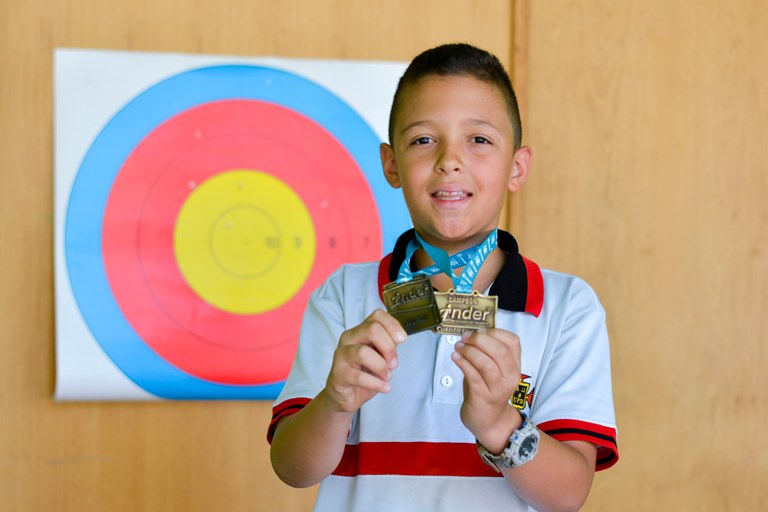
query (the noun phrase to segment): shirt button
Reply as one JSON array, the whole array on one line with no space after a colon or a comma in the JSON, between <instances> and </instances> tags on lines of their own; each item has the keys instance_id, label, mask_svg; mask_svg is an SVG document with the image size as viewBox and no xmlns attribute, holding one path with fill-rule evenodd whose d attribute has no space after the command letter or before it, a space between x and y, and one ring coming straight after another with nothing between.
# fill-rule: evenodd
<instances>
[{"instance_id":1,"label":"shirt button","mask_svg":"<svg viewBox=\"0 0 768 512\"><path fill-rule=\"evenodd\" d=\"M442 386L446 387L447 388L452 386L453 382L453 378L449 375L443 375L440 381Z\"/></svg>"}]
</instances>

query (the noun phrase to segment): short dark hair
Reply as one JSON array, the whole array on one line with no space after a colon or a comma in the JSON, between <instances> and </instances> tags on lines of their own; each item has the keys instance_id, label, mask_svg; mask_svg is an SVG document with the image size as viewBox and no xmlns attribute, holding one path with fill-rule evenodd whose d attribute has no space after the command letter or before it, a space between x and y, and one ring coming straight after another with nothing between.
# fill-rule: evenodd
<instances>
[{"instance_id":1,"label":"short dark hair","mask_svg":"<svg viewBox=\"0 0 768 512\"><path fill-rule=\"evenodd\" d=\"M400 79L394 96L390 112L388 132L390 144L393 144L395 120L406 89L429 76L451 76L464 75L471 76L497 88L505 100L509 117L512 123L514 135L514 149L520 148L522 140L522 127L517 99L508 74L497 57L486 51L465 43L453 43L443 45L424 51L413 59Z\"/></svg>"}]
</instances>

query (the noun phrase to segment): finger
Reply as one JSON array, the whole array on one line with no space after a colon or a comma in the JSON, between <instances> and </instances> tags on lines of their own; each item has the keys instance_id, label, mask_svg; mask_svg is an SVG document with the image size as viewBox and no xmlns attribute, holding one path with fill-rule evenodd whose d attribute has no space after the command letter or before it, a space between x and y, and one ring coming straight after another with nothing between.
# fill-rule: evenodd
<instances>
[{"instance_id":1,"label":"finger","mask_svg":"<svg viewBox=\"0 0 768 512\"><path fill-rule=\"evenodd\" d=\"M395 318L381 310L376 310L361 324L341 334L339 347L365 345L370 346L384 358L388 367L394 369L397 365L397 356L396 349L398 340L404 339L405 333Z\"/></svg>"},{"instance_id":2,"label":"finger","mask_svg":"<svg viewBox=\"0 0 768 512\"><path fill-rule=\"evenodd\" d=\"M464 376L464 384L472 389L480 392L486 394L490 391L486 382L478 369L458 351L455 351L451 356L452 359L462 372Z\"/></svg>"},{"instance_id":3,"label":"finger","mask_svg":"<svg viewBox=\"0 0 768 512\"><path fill-rule=\"evenodd\" d=\"M458 363L460 361L466 364L458 366L465 372L465 378L469 379L469 384L475 386L481 385L489 393L498 388L500 384L503 384L503 378L501 370L496 361L485 352L473 345L466 344L462 342L457 342L455 346L455 354L459 357L453 359ZM472 378L476 374L478 378ZM470 370L468 375L466 369Z\"/></svg>"},{"instance_id":4,"label":"finger","mask_svg":"<svg viewBox=\"0 0 768 512\"><path fill-rule=\"evenodd\" d=\"M386 361L390 368L395 368L397 364L397 343L392 338L384 326L379 323L374 321L369 324L367 332L368 338L368 342Z\"/></svg>"},{"instance_id":5,"label":"finger","mask_svg":"<svg viewBox=\"0 0 768 512\"><path fill-rule=\"evenodd\" d=\"M407 338L407 334L398 320L384 310L376 309L368 318L369 320L374 321L382 325L392 339L398 344L405 342Z\"/></svg>"},{"instance_id":6,"label":"finger","mask_svg":"<svg viewBox=\"0 0 768 512\"><path fill-rule=\"evenodd\" d=\"M351 353L348 360L354 367L366 370L367 372L384 380L388 380L391 376L391 371L389 367L389 362L380 353L370 346L366 345L357 345L346 349Z\"/></svg>"},{"instance_id":7,"label":"finger","mask_svg":"<svg viewBox=\"0 0 768 512\"><path fill-rule=\"evenodd\" d=\"M379 393L388 393L391 388L390 384L387 379L382 379L368 372L361 369L352 374L351 377L354 380L350 383L354 386Z\"/></svg>"},{"instance_id":8,"label":"finger","mask_svg":"<svg viewBox=\"0 0 768 512\"><path fill-rule=\"evenodd\" d=\"M390 384L386 379L382 379L362 368L349 365L342 365L335 374L331 383L331 386L338 390L346 388L358 388L367 391L378 393L384 393L390 391Z\"/></svg>"},{"instance_id":9,"label":"finger","mask_svg":"<svg viewBox=\"0 0 768 512\"><path fill-rule=\"evenodd\" d=\"M520 368L520 355L521 353L519 339L515 334L508 331L494 329L484 333L476 333L463 337L460 347L463 345L473 347L487 355L496 363L503 378L515 380L519 378Z\"/></svg>"},{"instance_id":10,"label":"finger","mask_svg":"<svg viewBox=\"0 0 768 512\"><path fill-rule=\"evenodd\" d=\"M394 369L397 365L397 345L405 339L405 333L397 320L387 313L381 310L376 310L366 320L368 341L386 360L390 368Z\"/></svg>"},{"instance_id":11,"label":"finger","mask_svg":"<svg viewBox=\"0 0 768 512\"><path fill-rule=\"evenodd\" d=\"M520 353L520 344L519 337L514 333L500 329L493 329L486 331L466 331L462 337L462 341L469 344L474 344L484 349L493 350L508 350L514 353Z\"/></svg>"}]
</instances>

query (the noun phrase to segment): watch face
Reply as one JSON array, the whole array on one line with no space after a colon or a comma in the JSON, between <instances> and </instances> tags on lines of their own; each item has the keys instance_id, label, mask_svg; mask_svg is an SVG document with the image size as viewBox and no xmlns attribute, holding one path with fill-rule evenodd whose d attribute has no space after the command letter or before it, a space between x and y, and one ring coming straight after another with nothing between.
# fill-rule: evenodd
<instances>
[{"instance_id":1,"label":"watch face","mask_svg":"<svg viewBox=\"0 0 768 512\"><path fill-rule=\"evenodd\" d=\"M531 435L522 440L518 453L521 459L527 459L535 451L537 443L537 438L533 435Z\"/></svg>"}]
</instances>

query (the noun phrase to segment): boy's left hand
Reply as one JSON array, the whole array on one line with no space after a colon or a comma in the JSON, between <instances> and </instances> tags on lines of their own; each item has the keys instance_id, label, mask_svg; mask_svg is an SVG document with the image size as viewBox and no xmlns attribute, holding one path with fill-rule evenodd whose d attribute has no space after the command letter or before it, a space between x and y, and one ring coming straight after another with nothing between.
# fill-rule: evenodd
<instances>
[{"instance_id":1,"label":"boy's left hand","mask_svg":"<svg viewBox=\"0 0 768 512\"><path fill-rule=\"evenodd\" d=\"M498 453L504 448L510 435L521 423L521 416L509 403L510 398L518 386L521 374L521 350L519 337L511 332L499 329L492 329L486 332L477 332L464 336L462 340L456 343L452 358L464 375L464 399L461 409L461 419L464 424L485 447L493 453Z\"/></svg>"}]
</instances>

